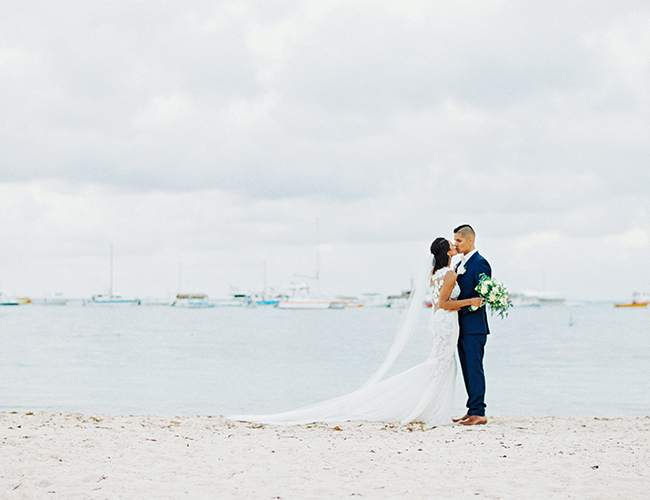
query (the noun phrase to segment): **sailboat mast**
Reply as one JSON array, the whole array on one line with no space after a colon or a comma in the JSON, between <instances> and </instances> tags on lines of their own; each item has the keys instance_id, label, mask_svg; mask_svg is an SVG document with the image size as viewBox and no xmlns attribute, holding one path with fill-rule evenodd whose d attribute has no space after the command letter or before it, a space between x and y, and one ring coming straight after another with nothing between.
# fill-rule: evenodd
<instances>
[{"instance_id":1,"label":"sailboat mast","mask_svg":"<svg viewBox=\"0 0 650 500\"><path fill-rule=\"evenodd\" d=\"M263 299L266 299L268 295L267 292L267 263L268 262L264 261L263 272Z\"/></svg>"},{"instance_id":2,"label":"sailboat mast","mask_svg":"<svg viewBox=\"0 0 650 500\"><path fill-rule=\"evenodd\" d=\"M180 262L179 265L179 271L178 288L178 292L176 293L181 294L182 292L182 262Z\"/></svg>"},{"instance_id":3,"label":"sailboat mast","mask_svg":"<svg viewBox=\"0 0 650 500\"><path fill-rule=\"evenodd\" d=\"M321 290L319 277L320 269L320 252L319 229L319 217L316 220L316 254L317 252L316 258L317 262L316 263L316 278L318 293L320 296Z\"/></svg>"},{"instance_id":4,"label":"sailboat mast","mask_svg":"<svg viewBox=\"0 0 650 500\"><path fill-rule=\"evenodd\" d=\"M110 247L110 271L109 290L109 295L113 297L113 245L111 242Z\"/></svg>"},{"instance_id":5,"label":"sailboat mast","mask_svg":"<svg viewBox=\"0 0 650 500\"><path fill-rule=\"evenodd\" d=\"M295 275L312 280L315 279L317 286L319 295L320 293L320 252L319 229L319 220L317 217L316 222L316 271L315 276L311 275L309 276Z\"/></svg>"}]
</instances>

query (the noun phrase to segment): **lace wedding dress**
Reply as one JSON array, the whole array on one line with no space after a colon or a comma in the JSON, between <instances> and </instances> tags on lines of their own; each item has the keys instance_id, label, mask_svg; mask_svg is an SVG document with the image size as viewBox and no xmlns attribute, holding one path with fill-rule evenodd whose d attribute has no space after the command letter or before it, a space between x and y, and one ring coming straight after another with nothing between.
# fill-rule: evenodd
<instances>
[{"instance_id":1,"label":"lace wedding dress","mask_svg":"<svg viewBox=\"0 0 650 500\"><path fill-rule=\"evenodd\" d=\"M430 425L443 425L451 423L454 400L457 367L455 355L459 331L457 313L437 308L444 276L451 269L447 267L439 270L432 276L428 273L433 306L428 328L433 342L432 349L426 361L389 378L382 379L387 369L381 369L364 386L349 394L292 411L268 415L241 415L227 417L233 420L275 424L303 424L317 422L351 421L355 420L402 423L421 422ZM415 300L411 307L422 309L422 301ZM451 297L456 298L460 292L456 284ZM402 349L407 337L397 349L397 354ZM394 353L390 352L388 358L395 358ZM390 360L384 367L392 365Z\"/></svg>"}]
</instances>

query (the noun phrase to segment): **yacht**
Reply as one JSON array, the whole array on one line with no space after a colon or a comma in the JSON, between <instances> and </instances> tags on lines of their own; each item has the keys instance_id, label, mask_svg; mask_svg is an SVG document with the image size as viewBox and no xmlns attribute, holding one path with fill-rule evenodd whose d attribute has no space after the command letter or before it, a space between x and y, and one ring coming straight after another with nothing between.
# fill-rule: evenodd
<instances>
[{"instance_id":1,"label":"yacht","mask_svg":"<svg viewBox=\"0 0 650 500\"><path fill-rule=\"evenodd\" d=\"M346 307L345 302L332 300L319 296L315 296L311 293L309 285L302 283L292 283L286 296L275 306L280 309L342 309Z\"/></svg>"},{"instance_id":2,"label":"yacht","mask_svg":"<svg viewBox=\"0 0 650 500\"><path fill-rule=\"evenodd\" d=\"M0 290L0 306L8 306L21 305L22 302L18 299L9 295L8 293L3 290Z\"/></svg>"},{"instance_id":3,"label":"yacht","mask_svg":"<svg viewBox=\"0 0 650 500\"><path fill-rule=\"evenodd\" d=\"M279 302L276 307L282 309L342 309L346 308L346 302L338 300L331 300L320 295L313 295L308 284L304 283L292 283L289 287L288 293ZM319 269L320 265L319 225L316 219L316 272L315 276L302 276L296 275L297 277L314 280L318 289L320 289L319 281L320 277Z\"/></svg>"},{"instance_id":4,"label":"yacht","mask_svg":"<svg viewBox=\"0 0 650 500\"><path fill-rule=\"evenodd\" d=\"M91 301L92 304L101 305L140 305L140 299L133 299L125 298L120 295L115 295L111 292L107 294L97 294L92 296Z\"/></svg>"}]
</instances>

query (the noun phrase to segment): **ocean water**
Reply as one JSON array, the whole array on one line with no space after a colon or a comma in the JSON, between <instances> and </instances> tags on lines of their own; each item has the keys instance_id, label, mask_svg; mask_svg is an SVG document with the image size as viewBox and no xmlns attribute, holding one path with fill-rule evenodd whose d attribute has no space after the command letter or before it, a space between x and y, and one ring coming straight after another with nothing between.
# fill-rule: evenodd
<instances>
[{"instance_id":1,"label":"ocean water","mask_svg":"<svg viewBox=\"0 0 650 500\"><path fill-rule=\"evenodd\" d=\"M267 307L241 308L183 309L159 306L120 307L27 305L0 308L0 411L54 411L114 414L209 415L282 411L350 392L360 386L379 367L399 325L403 311L386 308L292 311ZM511 416L584 416L605 417L650 415L650 308L618 309L607 303L588 303L577 307L553 306L511 309L508 319L492 318L485 360L488 414ZM400 371L424 360L432 344L425 329L430 310L425 310L418 333L392 371ZM464 412L465 393L459 373L456 403L459 415Z\"/></svg>"}]
</instances>

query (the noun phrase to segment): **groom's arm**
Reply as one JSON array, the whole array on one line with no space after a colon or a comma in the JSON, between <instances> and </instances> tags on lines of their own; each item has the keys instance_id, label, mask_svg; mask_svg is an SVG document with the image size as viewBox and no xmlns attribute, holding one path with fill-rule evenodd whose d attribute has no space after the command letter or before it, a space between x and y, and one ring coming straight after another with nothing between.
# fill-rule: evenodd
<instances>
[{"instance_id":1,"label":"groom's arm","mask_svg":"<svg viewBox=\"0 0 650 500\"><path fill-rule=\"evenodd\" d=\"M482 260L478 262L476 267L475 274L475 282L477 286L480 279L481 274L485 274L489 277L491 277L491 267L486 259L482 259Z\"/></svg>"}]
</instances>

